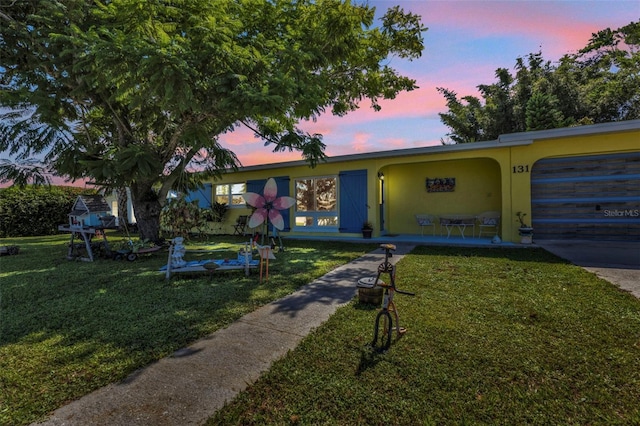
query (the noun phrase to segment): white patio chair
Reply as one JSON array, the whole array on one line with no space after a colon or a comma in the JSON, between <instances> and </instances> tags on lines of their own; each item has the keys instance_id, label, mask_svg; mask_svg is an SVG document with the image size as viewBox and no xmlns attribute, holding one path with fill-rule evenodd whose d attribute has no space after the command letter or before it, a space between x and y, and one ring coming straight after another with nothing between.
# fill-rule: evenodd
<instances>
[{"instance_id":1,"label":"white patio chair","mask_svg":"<svg viewBox=\"0 0 640 426\"><path fill-rule=\"evenodd\" d=\"M421 228L421 234L423 237L424 233L424 227L429 226L433 227L432 228L432 235L436 236L435 235L435 225L436 219L433 215L425 214L420 214L415 216L418 226L422 227Z\"/></svg>"},{"instance_id":2,"label":"white patio chair","mask_svg":"<svg viewBox=\"0 0 640 426\"><path fill-rule=\"evenodd\" d=\"M478 221L478 225L479 231L478 237L481 237L483 233L488 234L493 236L498 235L501 214L497 211L487 211L482 213L477 217Z\"/></svg>"}]
</instances>

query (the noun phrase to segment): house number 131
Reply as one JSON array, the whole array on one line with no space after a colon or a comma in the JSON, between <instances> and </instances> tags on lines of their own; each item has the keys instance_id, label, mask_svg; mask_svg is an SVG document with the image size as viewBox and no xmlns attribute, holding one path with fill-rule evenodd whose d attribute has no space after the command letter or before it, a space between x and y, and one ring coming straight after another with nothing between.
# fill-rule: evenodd
<instances>
[{"instance_id":1,"label":"house number 131","mask_svg":"<svg viewBox=\"0 0 640 426\"><path fill-rule=\"evenodd\" d=\"M529 165L516 165L518 166L513 166L513 173L528 173L529 171Z\"/></svg>"}]
</instances>

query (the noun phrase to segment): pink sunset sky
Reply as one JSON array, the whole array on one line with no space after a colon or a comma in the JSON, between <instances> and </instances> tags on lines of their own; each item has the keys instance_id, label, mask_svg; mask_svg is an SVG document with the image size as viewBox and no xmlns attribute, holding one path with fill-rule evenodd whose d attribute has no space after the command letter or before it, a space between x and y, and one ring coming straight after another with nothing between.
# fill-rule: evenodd
<instances>
[{"instance_id":1,"label":"pink sunset sky","mask_svg":"<svg viewBox=\"0 0 640 426\"><path fill-rule=\"evenodd\" d=\"M405 10L421 15L423 23L428 29L424 34L424 49L422 57L412 62L391 57L390 66L415 79L420 88L411 92L401 93L396 99L382 102L382 111L374 112L366 101L359 110L340 118L326 113L315 122L301 123L300 128L309 133L321 133L326 147L326 153L331 156L437 145L450 130L442 124L438 115L447 111L443 97L435 90L439 86L455 91L459 95L478 95L476 86L495 82L495 69L501 68L513 69L516 59L541 50L544 60L556 61L566 53L573 53L587 44L593 33L606 28L616 29L640 18L640 0L524 1L453 0L441 1L422 0L406 1L369 0L369 4L376 7L378 16L397 3ZM273 163L302 159L298 153L271 153L272 147L266 146L249 131L240 128L221 137L222 144L236 153L244 166Z\"/></svg>"},{"instance_id":2,"label":"pink sunset sky","mask_svg":"<svg viewBox=\"0 0 640 426\"><path fill-rule=\"evenodd\" d=\"M390 66L415 79L420 89L398 95L397 99L381 102L382 110L375 113L365 101L360 109L343 117L334 117L330 113L322 116L315 122L301 123L299 127L307 133L322 133L327 155L334 156L438 145L450 130L441 123L438 113L447 112L444 99L435 89L440 86L454 91L460 96L477 94L476 86L495 82L495 70L502 67L512 70L517 58L541 51L544 59L554 62L566 53L574 53L587 44L593 33L606 28L615 29L640 19L640 0L421 0L368 0L369 5L376 7L378 18L390 7L399 4L404 10L419 14L428 30L424 34L424 49L422 57L412 62L390 57ZM233 132L221 136L222 144L236 153L243 166L275 163L302 159L297 152L272 153L272 146L266 146L247 129L238 128Z\"/></svg>"}]
</instances>

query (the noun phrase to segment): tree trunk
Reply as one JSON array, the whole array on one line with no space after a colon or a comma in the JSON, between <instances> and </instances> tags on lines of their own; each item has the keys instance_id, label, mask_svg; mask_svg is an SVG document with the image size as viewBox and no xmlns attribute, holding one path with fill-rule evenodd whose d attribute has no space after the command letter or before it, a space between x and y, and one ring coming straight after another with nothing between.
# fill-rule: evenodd
<instances>
[{"instance_id":1,"label":"tree trunk","mask_svg":"<svg viewBox=\"0 0 640 426\"><path fill-rule=\"evenodd\" d=\"M147 240L155 242L160 242L160 215L162 207L157 195L153 190L151 184L139 183L131 185L131 194L134 211L139 232L139 236L141 240Z\"/></svg>"},{"instance_id":2,"label":"tree trunk","mask_svg":"<svg viewBox=\"0 0 640 426\"><path fill-rule=\"evenodd\" d=\"M118 221L120 230L124 230L130 223L128 212L128 200L127 191L125 187L120 188L116 189L117 200L118 216Z\"/></svg>"}]
</instances>

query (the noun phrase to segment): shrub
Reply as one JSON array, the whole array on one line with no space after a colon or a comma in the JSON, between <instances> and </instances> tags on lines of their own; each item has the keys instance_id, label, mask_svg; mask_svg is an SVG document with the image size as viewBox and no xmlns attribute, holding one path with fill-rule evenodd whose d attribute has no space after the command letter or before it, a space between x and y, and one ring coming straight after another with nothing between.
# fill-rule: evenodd
<instances>
[{"instance_id":1,"label":"shrub","mask_svg":"<svg viewBox=\"0 0 640 426\"><path fill-rule=\"evenodd\" d=\"M96 191L73 187L45 186L27 186L23 188L13 187L0 189L0 237L15 237L52 235L58 233L58 225L68 223L68 215L78 195L90 193L95 194Z\"/></svg>"},{"instance_id":2,"label":"shrub","mask_svg":"<svg viewBox=\"0 0 640 426\"><path fill-rule=\"evenodd\" d=\"M167 232L171 238L178 236L188 238L190 233L201 234L206 227L206 217L205 210L199 208L197 200L192 201L188 201L183 197L169 200L162 210L160 220L162 229Z\"/></svg>"}]
</instances>

